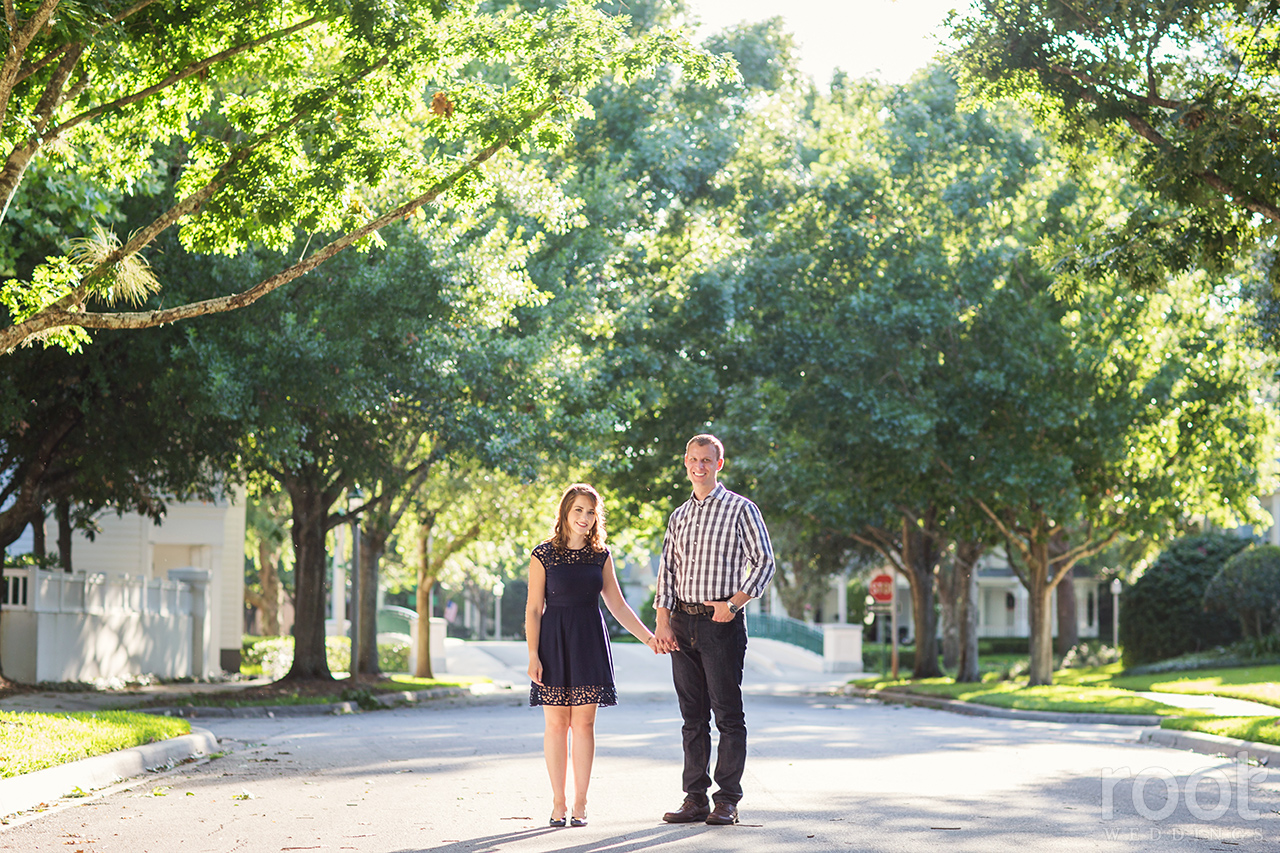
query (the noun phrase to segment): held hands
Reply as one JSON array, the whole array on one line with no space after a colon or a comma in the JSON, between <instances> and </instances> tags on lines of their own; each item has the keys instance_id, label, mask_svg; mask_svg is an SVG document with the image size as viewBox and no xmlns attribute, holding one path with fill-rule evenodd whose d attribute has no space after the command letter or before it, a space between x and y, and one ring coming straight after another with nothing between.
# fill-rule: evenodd
<instances>
[{"instance_id":1,"label":"held hands","mask_svg":"<svg viewBox=\"0 0 1280 853\"><path fill-rule=\"evenodd\" d=\"M664 654L679 651L679 646L669 625L659 623L652 637L645 642L657 654Z\"/></svg>"}]
</instances>

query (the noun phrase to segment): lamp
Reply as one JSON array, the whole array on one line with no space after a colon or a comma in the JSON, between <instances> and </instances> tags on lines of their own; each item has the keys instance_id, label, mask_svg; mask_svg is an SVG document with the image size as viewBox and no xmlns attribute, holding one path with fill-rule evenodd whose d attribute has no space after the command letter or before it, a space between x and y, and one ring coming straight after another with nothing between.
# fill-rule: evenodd
<instances>
[{"instance_id":1,"label":"lamp","mask_svg":"<svg viewBox=\"0 0 1280 853\"><path fill-rule=\"evenodd\" d=\"M501 640L501 603L505 588L504 584L500 579L493 585L493 593L495 597L494 626L494 640Z\"/></svg>"},{"instance_id":2,"label":"lamp","mask_svg":"<svg viewBox=\"0 0 1280 853\"><path fill-rule=\"evenodd\" d=\"M352 541L350 574L351 578L350 658L349 667L349 674L353 679L359 673L360 647L360 580L359 557L360 530L358 517L353 511L363 499L363 494L357 485L353 485L347 492L347 515L350 521Z\"/></svg>"},{"instance_id":3,"label":"lamp","mask_svg":"<svg viewBox=\"0 0 1280 853\"><path fill-rule=\"evenodd\" d=\"M1122 590L1122 581L1117 577L1111 581L1110 588L1113 598L1113 645L1118 648L1119 646L1118 628L1119 618L1119 597Z\"/></svg>"}]
</instances>

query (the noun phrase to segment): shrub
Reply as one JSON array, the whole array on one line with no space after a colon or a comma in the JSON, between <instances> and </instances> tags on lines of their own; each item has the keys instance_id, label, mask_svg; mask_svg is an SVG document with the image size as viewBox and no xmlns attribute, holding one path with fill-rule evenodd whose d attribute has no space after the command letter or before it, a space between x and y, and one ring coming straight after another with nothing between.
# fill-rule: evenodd
<instances>
[{"instance_id":1,"label":"shrub","mask_svg":"<svg viewBox=\"0 0 1280 853\"><path fill-rule=\"evenodd\" d=\"M292 664L294 647L294 638L290 636L274 637L258 637L244 636L242 643L242 671L249 673L260 672L273 680L278 680L287 674ZM409 642L379 643L379 668L385 672L408 672ZM344 636L328 636L325 642L327 663L331 672L350 672L350 639Z\"/></svg>"},{"instance_id":2,"label":"shrub","mask_svg":"<svg viewBox=\"0 0 1280 853\"><path fill-rule=\"evenodd\" d=\"M399 673L409 672L409 663L410 642L402 640L378 644L378 651L379 669L384 672Z\"/></svg>"},{"instance_id":3,"label":"shrub","mask_svg":"<svg viewBox=\"0 0 1280 853\"><path fill-rule=\"evenodd\" d=\"M1232 616L1239 621L1244 638L1259 641L1273 633L1277 623L1277 610L1280 606L1280 545L1256 545L1232 556L1212 579L1205 591L1203 601L1208 610Z\"/></svg>"},{"instance_id":4,"label":"shrub","mask_svg":"<svg viewBox=\"0 0 1280 853\"><path fill-rule=\"evenodd\" d=\"M1249 545L1249 540L1223 533L1206 533L1182 538L1171 543L1159 556L1152 567L1121 596L1120 639L1125 667L1131 667L1231 643L1241 635L1237 623L1223 614L1206 611L1203 605L1204 593L1210 582L1229 558Z\"/></svg>"},{"instance_id":5,"label":"shrub","mask_svg":"<svg viewBox=\"0 0 1280 853\"><path fill-rule=\"evenodd\" d=\"M327 664L331 672L350 672L351 650L351 642L349 637L343 636L326 636L325 643Z\"/></svg>"},{"instance_id":6,"label":"shrub","mask_svg":"<svg viewBox=\"0 0 1280 853\"><path fill-rule=\"evenodd\" d=\"M1119 661L1120 657L1118 650L1112 647L1100 643L1096 647L1087 642L1074 645L1064 656L1061 663L1061 668L1082 668L1103 666Z\"/></svg>"}]
</instances>

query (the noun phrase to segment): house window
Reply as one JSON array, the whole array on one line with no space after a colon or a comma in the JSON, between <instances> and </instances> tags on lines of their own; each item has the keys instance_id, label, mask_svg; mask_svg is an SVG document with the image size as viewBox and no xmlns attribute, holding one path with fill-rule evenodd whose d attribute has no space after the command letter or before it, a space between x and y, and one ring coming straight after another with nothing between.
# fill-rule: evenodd
<instances>
[{"instance_id":1,"label":"house window","mask_svg":"<svg viewBox=\"0 0 1280 853\"><path fill-rule=\"evenodd\" d=\"M1094 626L1095 614L1095 590L1091 589L1087 592L1086 603L1086 625L1091 628Z\"/></svg>"}]
</instances>

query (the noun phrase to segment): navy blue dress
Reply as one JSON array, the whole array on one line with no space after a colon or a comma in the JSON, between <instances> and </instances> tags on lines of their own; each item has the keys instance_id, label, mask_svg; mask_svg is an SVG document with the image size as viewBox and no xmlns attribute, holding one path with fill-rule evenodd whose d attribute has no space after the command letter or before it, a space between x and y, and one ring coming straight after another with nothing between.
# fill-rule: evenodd
<instances>
[{"instance_id":1,"label":"navy blue dress","mask_svg":"<svg viewBox=\"0 0 1280 853\"><path fill-rule=\"evenodd\" d=\"M612 661L606 628L599 606L599 597L603 588L603 570L609 551L594 552L588 548L572 550L557 547L545 541L531 552L546 569L545 608L541 618L538 652L542 668L542 685L531 684L530 705L571 706L593 704L608 706L617 704Z\"/></svg>"}]
</instances>

